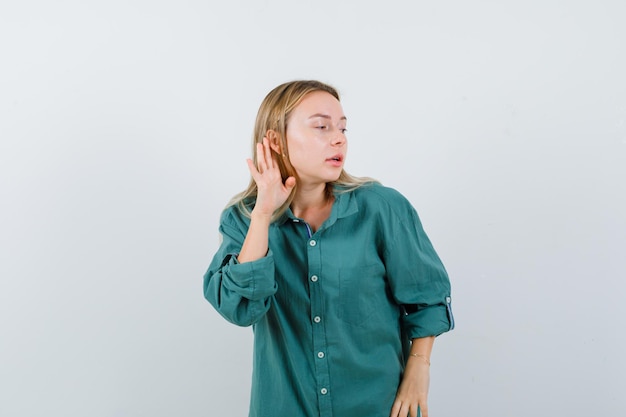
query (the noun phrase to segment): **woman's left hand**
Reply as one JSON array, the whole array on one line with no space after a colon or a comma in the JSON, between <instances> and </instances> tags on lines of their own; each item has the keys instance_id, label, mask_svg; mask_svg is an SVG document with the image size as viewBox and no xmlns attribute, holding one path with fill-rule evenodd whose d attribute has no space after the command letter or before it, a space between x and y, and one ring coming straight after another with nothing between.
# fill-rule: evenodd
<instances>
[{"instance_id":1,"label":"woman's left hand","mask_svg":"<svg viewBox=\"0 0 626 417\"><path fill-rule=\"evenodd\" d=\"M403 378L397 392L396 397L389 417L428 417L428 408L427 403L430 375L430 368L429 364L417 357L410 357L406 365ZM418 407L422 414L418 414Z\"/></svg>"}]
</instances>

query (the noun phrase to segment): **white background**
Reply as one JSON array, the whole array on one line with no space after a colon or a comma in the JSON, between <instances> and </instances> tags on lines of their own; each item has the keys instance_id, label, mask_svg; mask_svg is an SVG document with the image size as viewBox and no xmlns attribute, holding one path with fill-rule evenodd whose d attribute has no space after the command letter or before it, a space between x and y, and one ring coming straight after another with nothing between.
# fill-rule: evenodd
<instances>
[{"instance_id":1,"label":"white background","mask_svg":"<svg viewBox=\"0 0 626 417\"><path fill-rule=\"evenodd\" d=\"M352 174L372 176L404 193L412 201L451 276L457 329L438 338L432 360L431 416L623 416L625 379L626 177L626 2L621 0L571 1L276 1L2 1L0 15L0 416L164 416L244 416L247 412L251 367L251 330L227 324L202 297L202 277L218 244L218 215L229 198L247 185L252 122L263 96L278 83L299 78L316 78L338 87L349 122L350 152L346 167Z\"/></svg>"}]
</instances>

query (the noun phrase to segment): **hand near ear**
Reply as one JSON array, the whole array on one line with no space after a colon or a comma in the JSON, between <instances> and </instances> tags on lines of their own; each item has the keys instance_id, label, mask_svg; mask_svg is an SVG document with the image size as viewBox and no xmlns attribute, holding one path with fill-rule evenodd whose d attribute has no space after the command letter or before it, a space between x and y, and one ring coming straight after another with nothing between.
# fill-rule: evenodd
<instances>
[{"instance_id":1,"label":"hand near ear","mask_svg":"<svg viewBox=\"0 0 626 417\"><path fill-rule=\"evenodd\" d=\"M283 184L281 173L267 138L263 138L263 143L257 143L257 163L256 167L251 159L246 159L250 173L257 185L258 191L256 202L253 212L266 216L270 216L285 203L296 183L296 179L292 177L287 178Z\"/></svg>"}]
</instances>

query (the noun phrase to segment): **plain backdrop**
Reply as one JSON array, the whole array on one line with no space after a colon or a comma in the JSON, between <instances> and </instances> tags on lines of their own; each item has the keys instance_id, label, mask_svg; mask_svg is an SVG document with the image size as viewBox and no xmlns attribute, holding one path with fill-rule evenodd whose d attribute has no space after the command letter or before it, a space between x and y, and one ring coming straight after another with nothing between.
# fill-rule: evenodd
<instances>
[{"instance_id":1,"label":"plain backdrop","mask_svg":"<svg viewBox=\"0 0 626 417\"><path fill-rule=\"evenodd\" d=\"M2 1L0 14L0 415L8 417L63 416L89 417L247 416L250 383L252 329L229 325L203 298L202 277L217 247L219 214L230 197L247 186L252 124L261 99L276 85L294 79L315 78L338 87L349 123L348 172L374 177L404 193L415 206L451 277L457 329L438 338L432 358L430 416L625 416L626 212L626 2L619 0L434 1L140 0L72 1Z\"/></svg>"}]
</instances>

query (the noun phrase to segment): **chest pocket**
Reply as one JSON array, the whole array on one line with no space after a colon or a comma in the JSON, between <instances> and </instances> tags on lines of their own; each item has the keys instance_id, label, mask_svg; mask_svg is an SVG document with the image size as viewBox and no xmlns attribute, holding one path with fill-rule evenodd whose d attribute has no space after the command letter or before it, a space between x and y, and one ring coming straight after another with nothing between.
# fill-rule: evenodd
<instances>
[{"instance_id":1,"label":"chest pocket","mask_svg":"<svg viewBox=\"0 0 626 417\"><path fill-rule=\"evenodd\" d=\"M374 313L386 308L388 303L388 299L386 295L385 280L385 270L381 263L372 265L355 267L353 268L341 268L339 271L339 301L340 307L338 311L339 319L350 325L357 326L367 326L368 321Z\"/></svg>"}]
</instances>

